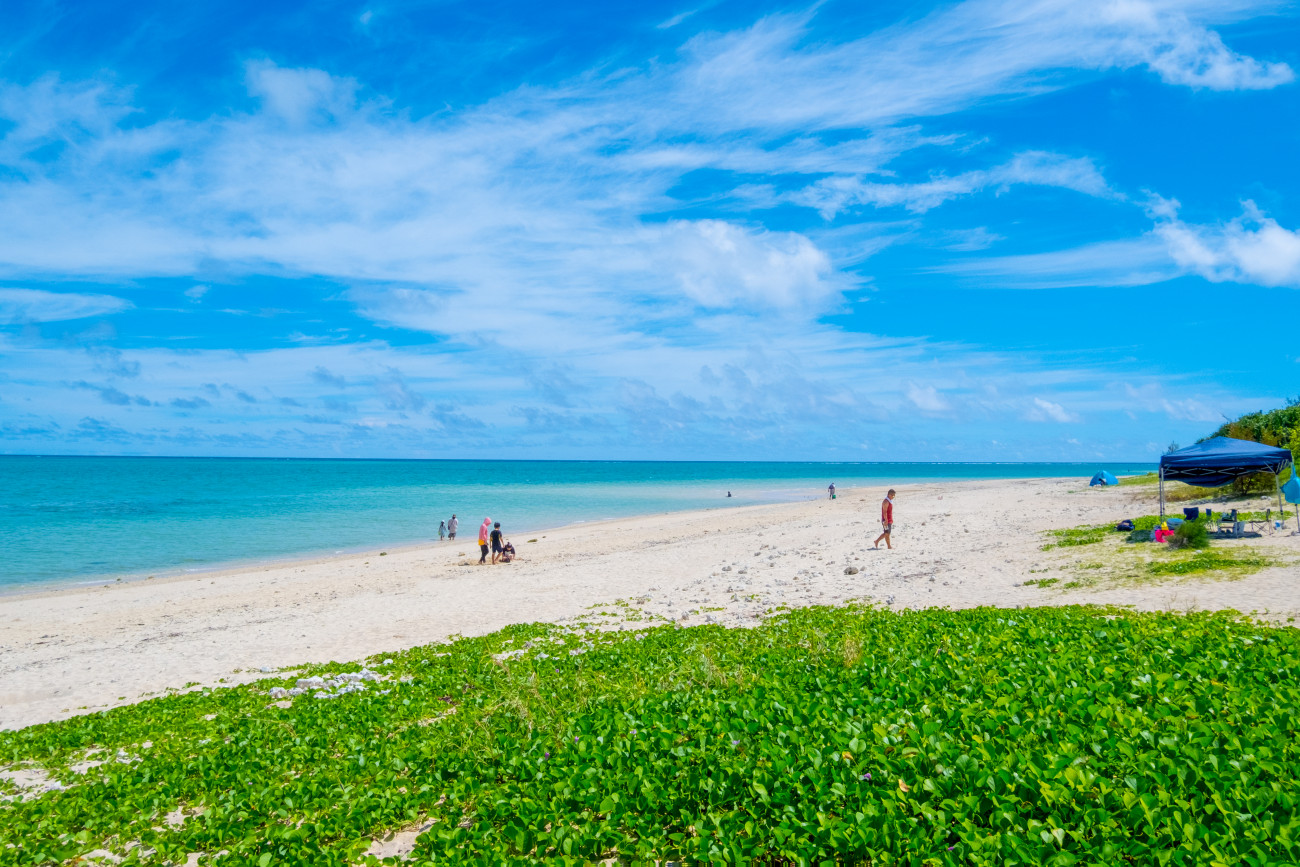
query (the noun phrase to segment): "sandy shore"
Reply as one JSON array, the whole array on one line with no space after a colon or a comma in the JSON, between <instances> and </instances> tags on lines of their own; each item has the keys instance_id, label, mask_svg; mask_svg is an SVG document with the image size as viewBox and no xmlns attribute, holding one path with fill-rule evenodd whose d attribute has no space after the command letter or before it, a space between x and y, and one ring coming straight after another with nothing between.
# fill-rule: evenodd
<instances>
[{"instance_id":1,"label":"sandy shore","mask_svg":"<svg viewBox=\"0 0 1300 867\"><path fill-rule=\"evenodd\" d=\"M479 568L472 527L468 539L422 547L190 576L0 598L0 727L11 728L113 706L189 684L233 683L265 676L259 671L310 662L344 661L441 640L455 634L479 635L515 622L567 620L611 609L590 607L625 599L634 611L683 623L752 624L772 608L865 599L896 607L1098 603L1181 610L1233 608L1283 619L1300 613L1300 536L1274 535L1223 543L1266 553L1284 564L1235 581L1206 577L1140 582L1108 581L1060 590L1099 546L1043 551L1044 530L1102 523L1154 511L1150 492L1140 488L1090 489L1080 480L1012 480L899 486L894 550L874 550L882 491L843 490L838 499L622 519L513 538L523 559L513 564ZM1023 583L1049 574L1060 579L1049 589Z\"/></svg>"}]
</instances>

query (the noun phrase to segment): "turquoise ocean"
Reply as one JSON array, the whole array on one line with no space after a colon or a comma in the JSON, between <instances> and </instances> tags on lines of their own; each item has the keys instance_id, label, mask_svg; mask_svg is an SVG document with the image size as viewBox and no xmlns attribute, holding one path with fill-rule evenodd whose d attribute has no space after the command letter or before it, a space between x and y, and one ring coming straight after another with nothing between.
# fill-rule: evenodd
<instances>
[{"instance_id":1,"label":"turquoise ocean","mask_svg":"<svg viewBox=\"0 0 1300 867\"><path fill-rule=\"evenodd\" d=\"M116 579L168 575L248 564L436 541L439 521L459 515L462 537L471 540L485 515L502 522L508 536L595 520L694 509L722 508L824 497L827 485L885 487L909 482L1003 478L1072 477L1084 484L1100 468L1122 475L1153 470L1150 464L989 463L898 463L439 461L0 456L0 593L28 591Z\"/></svg>"}]
</instances>

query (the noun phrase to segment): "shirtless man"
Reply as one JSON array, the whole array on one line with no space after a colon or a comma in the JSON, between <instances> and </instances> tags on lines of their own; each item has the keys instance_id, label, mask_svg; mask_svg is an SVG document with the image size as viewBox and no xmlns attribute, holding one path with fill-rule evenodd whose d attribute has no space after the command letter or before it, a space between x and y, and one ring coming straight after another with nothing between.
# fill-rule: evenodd
<instances>
[{"instance_id":1,"label":"shirtless man","mask_svg":"<svg viewBox=\"0 0 1300 867\"><path fill-rule=\"evenodd\" d=\"M879 542L883 539L886 543L887 547L892 550L892 545L890 541L890 536L893 525L893 499L897 493L894 489L890 489L886 498L882 501L881 508L881 522L883 531L873 544L873 548L878 548Z\"/></svg>"}]
</instances>

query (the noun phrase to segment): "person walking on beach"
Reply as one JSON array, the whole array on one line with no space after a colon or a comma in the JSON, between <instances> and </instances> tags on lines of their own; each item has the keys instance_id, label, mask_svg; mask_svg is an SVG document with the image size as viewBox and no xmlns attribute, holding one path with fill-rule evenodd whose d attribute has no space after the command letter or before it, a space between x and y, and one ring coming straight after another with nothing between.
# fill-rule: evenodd
<instances>
[{"instance_id":1,"label":"person walking on beach","mask_svg":"<svg viewBox=\"0 0 1300 867\"><path fill-rule=\"evenodd\" d=\"M478 534L478 542L481 552L481 557L479 563L481 565L486 563L489 549L489 535L492 523L490 517L485 517Z\"/></svg>"},{"instance_id":2,"label":"person walking on beach","mask_svg":"<svg viewBox=\"0 0 1300 867\"><path fill-rule=\"evenodd\" d=\"M892 545L890 540L890 536L893 525L893 499L896 494L895 489L890 489L887 494L881 505L881 522L883 531L873 544L873 548L878 548L879 542L884 539L888 548L892 550Z\"/></svg>"},{"instance_id":3,"label":"person walking on beach","mask_svg":"<svg viewBox=\"0 0 1300 867\"><path fill-rule=\"evenodd\" d=\"M447 533L447 526L445 521L442 521L438 529L440 541L444 541Z\"/></svg>"},{"instance_id":4,"label":"person walking on beach","mask_svg":"<svg viewBox=\"0 0 1300 867\"><path fill-rule=\"evenodd\" d=\"M447 528L450 540L455 540L458 527L458 521L457 517L454 513L447 524Z\"/></svg>"},{"instance_id":5,"label":"person walking on beach","mask_svg":"<svg viewBox=\"0 0 1300 867\"><path fill-rule=\"evenodd\" d=\"M829 499L835 499L835 486L832 482L828 487Z\"/></svg>"},{"instance_id":6,"label":"person walking on beach","mask_svg":"<svg viewBox=\"0 0 1300 867\"><path fill-rule=\"evenodd\" d=\"M495 522L492 530L490 534L490 539L492 555L491 562L494 566L498 561L498 559L503 552L503 535L500 528L501 526L500 522Z\"/></svg>"}]
</instances>

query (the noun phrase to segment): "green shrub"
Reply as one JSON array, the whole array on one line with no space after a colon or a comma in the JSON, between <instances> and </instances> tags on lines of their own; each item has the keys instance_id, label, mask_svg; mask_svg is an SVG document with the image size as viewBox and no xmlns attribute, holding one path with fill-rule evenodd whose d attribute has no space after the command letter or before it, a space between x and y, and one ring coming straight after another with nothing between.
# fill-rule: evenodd
<instances>
[{"instance_id":1,"label":"green shrub","mask_svg":"<svg viewBox=\"0 0 1300 867\"><path fill-rule=\"evenodd\" d=\"M1201 520L1195 521L1186 521L1177 527L1173 537L1167 541L1170 546L1177 549L1201 549L1209 547L1209 538L1205 523Z\"/></svg>"}]
</instances>

